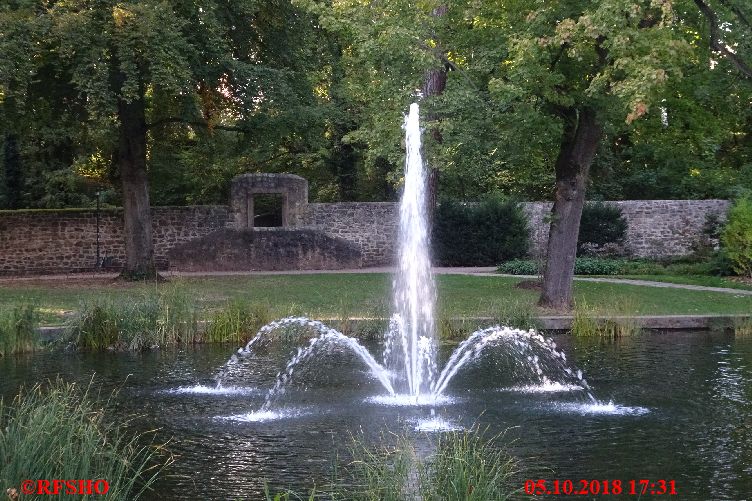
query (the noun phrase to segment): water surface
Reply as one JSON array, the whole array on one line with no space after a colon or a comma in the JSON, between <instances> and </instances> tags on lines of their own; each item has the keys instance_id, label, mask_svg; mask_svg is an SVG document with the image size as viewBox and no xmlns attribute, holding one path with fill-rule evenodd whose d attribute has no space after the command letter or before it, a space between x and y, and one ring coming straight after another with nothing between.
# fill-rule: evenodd
<instances>
[{"instance_id":1,"label":"water surface","mask_svg":"<svg viewBox=\"0 0 752 501\"><path fill-rule=\"evenodd\" d=\"M160 428L159 437L171 440L171 449L179 458L157 487L160 499L251 499L259 497L265 481L273 486L305 489L328 482L336 459L345 458L351 434L375 441L384 430L406 430L423 447L429 447L441 430L488 426L491 433L506 430L512 452L529 467L523 478L566 479L675 479L680 499L751 499L752 487L752 339L737 340L721 333L645 334L614 342L580 342L562 336L555 339L567 354L570 364L582 369L599 403L594 406L578 388L564 385L530 385L511 377L489 357L455 377L441 402L416 406L387 395L353 354L336 349L295 373L295 381L276 407L265 413L256 413L294 347L287 346L260 353L231 371L222 392L214 391L212 377L234 348L213 346L143 353L93 354L43 353L0 359L0 396L11 397L19 387L56 376L86 385L91 378L105 389L121 388L115 402L118 412L141 415L137 422L142 429ZM440 357L444 361L453 346L442 346Z\"/></svg>"}]
</instances>

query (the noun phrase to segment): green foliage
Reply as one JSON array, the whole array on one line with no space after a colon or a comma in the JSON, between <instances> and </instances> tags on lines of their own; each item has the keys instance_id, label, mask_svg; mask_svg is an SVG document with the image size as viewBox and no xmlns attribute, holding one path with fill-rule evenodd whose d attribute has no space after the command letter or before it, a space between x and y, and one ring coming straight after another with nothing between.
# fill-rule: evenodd
<instances>
[{"instance_id":1,"label":"green foliage","mask_svg":"<svg viewBox=\"0 0 752 501\"><path fill-rule=\"evenodd\" d=\"M575 306L573 319L570 333L577 338L591 338L614 339L631 336L638 334L641 330L633 317L635 309L632 304L620 304L606 308L596 309L583 302L578 302Z\"/></svg>"},{"instance_id":2,"label":"green foliage","mask_svg":"<svg viewBox=\"0 0 752 501\"><path fill-rule=\"evenodd\" d=\"M122 427L122 423L109 422L104 411L95 404L90 388L83 391L73 384L57 380L44 385L37 384L29 390L21 391L10 405L0 402L0 488L4 490L9 486L20 486L24 479L106 479L110 489L101 499L114 500L148 498L150 487L163 469L171 460L164 452L163 448L144 443L148 437L140 435L130 436ZM62 493L57 496L47 496L51 499L69 499Z\"/></svg>"},{"instance_id":3,"label":"green foliage","mask_svg":"<svg viewBox=\"0 0 752 501\"><path fill-rule=\"evenodd\" d=\"M628 261L622 259L600 258L581 258L576 258L574 271L576 275L614 275L627 274L630 269L628 266ZM498 267L498 271L502 273L518 275L535 275L539 273L537 261L518 259L504 263Z\"/></svg>"},{"instance_id":4,"label":"green foliage","mask_svg":"<svg viewBox=\"0 0 752 501\"><path fill-rule=\"evenodd\" d=\"M584 205L581 218L577 246L577 253L584 256L615 252L624 243L627 227L627 223L622 215L620 206L598 203Z\"/></svg>"},{"instance_id":5,"label":"green foliage","mask_svg":"<svg viewBox=\"0 0 752 501\"><path fill-rule=\"evenodd\" d=\"M503 434L489 439L481 432L452 432L441 436L438 442L436 453L422 473L421 486L421 499L457 501L488 500L500 500L514 499L521 489L512 480L518 468L517 463L498 443L503 439Z\"/></svg>"},{"instance_id":6,"label":"green foliage","mask_svg":"<svg viewBox=\"0 0 752 501\"><path fill-rule=\"evenodd\" d=\"M517 275L537 275L540 273L538 261L523 259L514 259L502 263L498 268L498 273Z\"/></svg>"},{"instance_id":7,"label":"green foliage","mask_svg":"<svg viewBox=\"0 0 752 501\"><path fill-rule=\"evenodd\" d=\"M504 444L504 433L490 438L482 431L473 430L469 431L443 433L437 440L434 451L427 456L417 451L414 444L405 436L390 437L396 444L392 445L382 444L374 449L356 441L352 451L353 461L345 467L346 478L336 479L331 489L333 499L368 501L399 501L418 498L430 501L466 501L481 500L498 501L514 499L521 489L513 479L519 467L517 462L507 451Z\"/></svg>"},{"instance_id":8,"label":"green foliage","mask_svg":"<svg viewBox=\"0 0 752 501\"><path fill-rule=\"evenodd\" d=\"M596 258L577 258L575 262L575 275L616 275L623 274L626 268L623 260Z\"/></svg>"},{"instance_id":9,"label":"green foliage","mask_svg":"<svg viewBox=\"0 0 752 501\"><path fill-rule=\"evenodd\" d=\"M37 328L39 327L40 319L39 309L35 303L22 303L24 304L13 305L9 307L0 307L0 357L20 353L34 351L37 347L39 342Z\"/></svg>"},{"instance_id":10,"label":"green foliage","mask_svg":"<svg viewBox=\"0 0 752 501\"><path fill-rule=\"evenodd\" d=\"M434 214L433 237L433 245L435 260L438 264L446 266L483 266L494 265L506 260L520 257L526 254L529 243L527 220L519 207L515 203L492 197L476 204L466 204L449 201L441 203Z\"/></svg>"},{"instance_id":11,"label":"green foliage","mask_svg":"<svg viewBox=\"0 0 752 501\"><path fill-rule=\"evenodd\" d=\"M241 344L248 341L264 325L272 320L269 307L265 305L251 304L235 300L213 314L207 325L203 341L213 343L226 343Z\"/></svg>"},{"instance_id":12,"label":"green foliage","mask_svg":"<svg viewBox=\"0 0 752 501\"><path fill-rule=\"evenodd\" d=\"M110 349L119 350L139 350L175 344L190 344L200 341L197 310L191 299L177 288L166 288L157 293L146 294L141 297L117 302L113 301L95 301L82 304L76 315L69 323L63 343L70 343L79 349L97 351Z\"/></svg>"},{"instance_id":13,"label":"green foliage","mask_svg":"<svg viewBox=\"0 0 752 501\"><path fill-rule=\"evenodd\" d=\"M733 323L733 328L734 334L736 338L744 339L748 339L752 338L752 318L748 317L743 319L735 319Z\"/></svg>"},{"instance_id":14,"label":"green foliage","mask_svg":"<svg viewBox=\"0 0 752 501\"><path fill-rule=\"evenodd\" d=\"M604 275L608 276L621 275L697 275L722 276L731 274L730 262L725 253L721 251L699 260L684 258L659 261L644 259L607 258L593 257L578 257L575 261L575 275ZM540 273L539 265L535 260L515 259L501 264L496 271L500 273L516 275L535 275Z\"/></svg>"},{"instance_id":15,"label":"green foliage","mask_svg":"<svg viewBox=\"0 0 752 501\"><path fill-rule=\"evenodd\" d=\"M738 274L752 278L752 197L746 197L738 200L729 211L727 223L722 232L721 239L725 254L733 264L733 268Z\"/></svg>"}]
</instances>

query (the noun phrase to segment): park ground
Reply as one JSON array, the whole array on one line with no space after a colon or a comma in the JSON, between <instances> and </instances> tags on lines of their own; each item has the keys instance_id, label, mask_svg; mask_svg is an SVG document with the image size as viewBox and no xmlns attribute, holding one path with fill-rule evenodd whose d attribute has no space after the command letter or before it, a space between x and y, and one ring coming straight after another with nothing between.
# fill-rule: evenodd
<instances>
[{"instance_id":1,"label":"park ground","mask_svg":"<svg viewBox=\"0 0 752 501\"><path fill-rule=\"evenodd\" d=\"M73 277L40 277L0 280L0 308L22 303L35 303L42 312L42 325L61 325L86 304L129 301L155 294L177 294L185 298L201 311L211 311L232 302L266 307L273 317L299 314L317 318L384 317L390 310L391 274L384 269L370 272L324 273L270 273L219 275L171 275L166 282L127 283L115 280L112 275L88 275ZM636 315L722 315L752 313L752 285L717 277L695 277L639 276L577 279L575 283L575 297L577 304L603 314ZM519 285L529 279L495 274L487 270L458 270L437 274L439 317L494 317L511 307L539 315L550 313L535 306L538 296L537 290ZM675 283L678 287L662 287L648 282ZM631 279L642 280L633 284L625 281ZM682 284L698 287L681 289ZM724 288L710 291L704 287Z\"/></svg>"}]
</instances>

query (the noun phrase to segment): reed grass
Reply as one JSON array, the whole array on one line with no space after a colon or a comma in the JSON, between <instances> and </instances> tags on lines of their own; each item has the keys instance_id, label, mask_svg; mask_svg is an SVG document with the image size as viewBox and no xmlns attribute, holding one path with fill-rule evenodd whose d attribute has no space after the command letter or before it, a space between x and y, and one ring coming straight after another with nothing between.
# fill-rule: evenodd
<instances>
[{"instance_id":1,"label":"reed grass","mask_svg":"<svg viewBox=\"0 0 752 501\"><path fill-rule=\"evenodd\" d=\"M26 479L105 479L109 484L109 489L105 496L94 496L98 499L118 500L145 497L159 474L172 461L164 448L150 443L146 435L130 435L121 430L122 423L107 422L104 408L99 408L90 392L91 385L84 389L58 379L43 386L38 384L27 390L22 390L10 404L0 402L0 491L11 493ZM62 491L59 495L46 495L44 499L68 499ZM76 499L89 499L86 495Z\"/></svg>"},{"instance_id":2,"label":"reed grass","mask_svg":"<svg viewBox=\"0 0 752 501\"><path fill-rule=\"evenodd\" d=\"M437 451L421 468L420 494L423 500L471 501L476 500L508 500L519 493L519 486L515 485L513 480L518 468L518 462L500 446L505 434L496 435L488 439L483 431L443 433L438 442Z\"/></svg>"},{"instance_id":3,"label":"reed grass","mask_svg":"<svg viewBox=\"0 0 752 501\"><path fill-rule=\"evenodd\" d=\"M736 338L742 338L747 339L752 338L752 318L747 317L743 319L736 319L733 324L733 328L734 334Z\"/></svg>"},{"instance_id":4,"label":"reed grass","mask_svg":"<svg viewBox=\"0 0 752 501\"><path fill-rule=\"evenodd\" d=\"M40 313L38 307L33 303L23 303L0 309L0 356L4 356L33 351L39 347L39 338L37 330L40 322Z\"/></svg>"},{"instance_id":5,"label":"reed grass","mask_svg":"<svg viewBox=\"0 0 752 501\"><path fill-rule=\"evenodd\" d=\"M574 337L585 338L617 339L636 335L642 330L631 315L633 311L632 307L626 303L616 304L607 309L590 307L586 302L579 302L575 305L571 333Z\"/></svg>"},{"instance_id":6,"label":"reed grass","mask_svg":"<svg viewBox=\"0 0 752 501\"><path fill-rule=\"evenodd\" d=\"M352 452L354 460L344 468L347 478L335 481L331 490L332 499L339 500L376 501L401 501L411 499L420 499L426 501L502 501L513 499L520 491L514 480L517 474L518 463L507 451L503 444L503 434L488 438L484 431L470 430L442 434L435 444L433 452L426 454L419 451L413 441L405 435L391 435L393 445L384 445L386 441L374 448L364 445L362 441L355 440Z\"/></svg>"},{"instance_id":7,"label":"reed grass","mask_svg":"<svg viewBox=\"0 0 752 501\"><path fill-rule=\"evenodd\" d=\"M538 318L535 306L527 302L513 301L501 303L496 309L494 316L494 320L498 325L524 330L534 329L538 330L542 327Z\"/></svg>"},{"instance_id":8,"label":"reed grass","mask_svg":"<svg viewBox=\"0 0 752 501\"><path fill-rule=\"evenodd\" d=\"M113 301L109 300L97 301L82 304L77 314L68 324L63 342L72 344L79 349L97 351L109 349L116 350L137 350L182 343L194 343L199 341L198 312L185 293L176 288L162 288L158 292L148 293L130 300Z\"/></svg>"},{"instance_id":9,"label":"reed grass","mask_svg":"<svg viewBox=\"0 0 752 501\"><path fill-rule=\"evenodd\" d=\"M236 300L228 303L225 307L215 311L207 325L203 341L213 343L226 343L243 344L253 337L260 328L272 320L269 306L264 304L248 304L243 301Z\"/></svg>"}]
</instances>

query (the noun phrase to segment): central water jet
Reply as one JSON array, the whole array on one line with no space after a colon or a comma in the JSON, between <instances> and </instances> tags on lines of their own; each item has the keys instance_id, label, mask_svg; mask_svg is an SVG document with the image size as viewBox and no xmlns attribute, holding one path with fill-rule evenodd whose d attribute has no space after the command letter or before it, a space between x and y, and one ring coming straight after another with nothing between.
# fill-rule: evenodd
<instances>
[{"instance_id":1,"label":"central water jet","mask_svg":"<svg viewBox=\"0 0 752 501\"><path fill-rule=\"evenodd\" d=\"M398 373L398 367L404 365L407 391L414 396L430 391L436 362L435 317L436 288L431 271L430 244L427 204L427 178L421 152L421 135L418 103L413 103L405 120L406 154L404 178L404 187L399 209L398 258L397 272L393 284L394 315L385 339L384 364L394 373Z\"/></svg>"}]
</instances>

